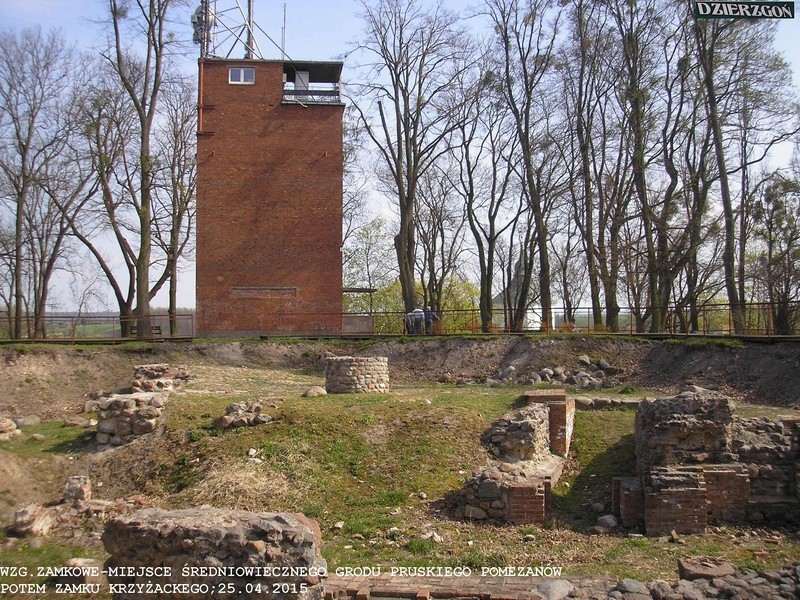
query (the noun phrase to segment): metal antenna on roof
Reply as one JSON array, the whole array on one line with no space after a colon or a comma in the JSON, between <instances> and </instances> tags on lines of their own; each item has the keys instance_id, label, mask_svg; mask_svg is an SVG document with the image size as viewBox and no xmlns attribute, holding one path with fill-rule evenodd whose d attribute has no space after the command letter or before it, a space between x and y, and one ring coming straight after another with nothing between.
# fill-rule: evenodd
<instances>
[{"instance_id":1,"label":"metal antenna on roof","mask_svg":"<svg viewBox=\"0 0 800 600\"><path fill-rule=\"evenodd\" d=\"M213 36L215 25L216 25L215 8L211 6L210 0L201 0L200 4L191 17L191 22L194 31L193 38L193 42L200 45L200 56L205 57L209 56L211 48L214 43Z\"/></svg>"},{"instance_id":2,"label":"metal antenna on roof","mask_svg":"<svg viewBox=\"0 0 800 600\"><path fill-rule=\"evenodd\" d=\"M253 6L254 0L248 0L247 5L248 8L247 13L247 20L246 24L247 34L247 39L244 59L253 59L254 38L253 31L253 24L254 20L253 15Z\"/></svg>"},{"instance_id":3,"label":"metal antenna on roof","mask_svg":"<svg viewBox=\"0 0 800 600\"><path fill-rule=\"evenodd\" d=\"M217 10L217 0L200 0L200 5L193 14L191 20L194 30L194 42L200 45L200 54L202 58L211 57L230 57L236 49L244 48L244 59L263 59L262 53L255 36L255 28L259 26L254 21L254 0L247 0L247 5L244 9L239 0L222 0L223 8ZM216 39L219 33L220 40Z\"/></svg>"},{"instance_id":4,"label":"metal antenna on roof","mask_svg":"<svg viewBox=\"0 0 800 600\"><path fill-rule=\"evenodd\" d=\"M284 0L283 7L283 23L282 28L281 51L281 58L286 59L287 57L285 52L286 34L286 27L287 5L285 0Z\"/></svg>"}]
</instances>

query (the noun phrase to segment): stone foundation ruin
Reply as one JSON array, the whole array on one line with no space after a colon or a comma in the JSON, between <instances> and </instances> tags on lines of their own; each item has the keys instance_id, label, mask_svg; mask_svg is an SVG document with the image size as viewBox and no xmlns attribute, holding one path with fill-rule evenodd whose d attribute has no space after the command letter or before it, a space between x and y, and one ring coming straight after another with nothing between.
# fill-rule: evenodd
<instances>
[{"instance_id":1,"label":"stone foundation ruin","mask_svg":"<svg viewBox=\"0 0 800 600\"><path fill-rule=\"evenodd\" d=\"M165 364L136 365L128 393L111 394L107 396L99 396L86 403L86 412L97 411L98 418L96 440L98 450L104 450L114 446L121 446L140 436L154 431L170 392L181 387L189 377L186 367Z\"/></svg>"},{"instance_id":2,"label":"stone foundation ruin","mask_svg":"<svg viewBox=\"0 0 800 600\"><path fill-rule=\"evenodd\" d=\"M612 485L612 506L625 527L642 527L648 535L675 530L678 534L703 532L708 525L723 522L747 522L800 523L800 419L741 418L733 416L734 403L722 394L695 388L672 398L644 399L639 405L636 420L637 476L615 478Z\"/></svg>"},{"instance_id":3,"label":"stone foundation ruin","mask_svg":"<svg viewBox=\"0 0 800 600\"><path fill-rule=\"evenodd\" d=\"M141 583L165 586L162 594L155 588L149 593L136 593L134 587L119 587L132 592L113 594L114 600L177 597L192 599L224 597L318 600L323 596L322 582L326 574L326 563L320 554L321 534L317 523L301 514L261 513L204 508L173 510L143 509L127 517L119 517L109 521L101 538L110 556L105 565L110 585L129 586ZM189 586L186 592L172 593L176 586Z\"/></svg>"},{"instance_id":4,"label":"stone foundation ruin","mask_svg":"<svg viewBox=\"0 0 800 600\"><path fill-rule=\"evenodd\" d=\"M482 436L482 441L496 460L487 466L476 467L464 486L454 497L456 505L454 515L456 519L491 520L521 524L544 523L549 508L551 490L560 478L572 438L575 408L574 400L567 399L563 390L536 390L525 394L526 407L495 421Z\"/></svg>"},{"instance_id":5,"label":"stone foundation ruin","mask_svg":"<svg viewBox=\"0 0 800 600\"><path fill-rule=\"evenodd\" d=\"M389 388L388 357L345 357L330 357L325 360L325 375L326 383L325 387L328 393L337 394L366 393L387 393Z\"/></svg>"}]
</instances>

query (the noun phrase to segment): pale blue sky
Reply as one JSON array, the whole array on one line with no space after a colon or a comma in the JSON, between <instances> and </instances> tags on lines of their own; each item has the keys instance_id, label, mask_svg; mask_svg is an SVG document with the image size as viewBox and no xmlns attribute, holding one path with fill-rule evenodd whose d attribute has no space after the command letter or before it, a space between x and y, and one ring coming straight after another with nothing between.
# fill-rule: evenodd
<instances>
[{"instance_id":1,"label":"pale blue sky","mask_svg":"<svg viewBox=\"0 0 800 600\"><path fill-rule=\"evenodd\" d=\"M255 22L280 44L284 8L286 4L286 53L293 60L323 60L340 59L352 48L352 43L360 37L362 26L358 17L361 3L356 0L285 0L255 0ZM104 0L0 0L0 27L17 29L38 25L45 29L60 28L67 39L88 50L101 42L100 26L91 22L103 13ZM800 87L800 16L793 20L780 21L777 39L778 46L793 68L795 86ZM181 306L194 306L194 270L190 266L181 275L179 299ZM442 4L453 10L460 11L477 4L480 0L444 0ZM259 43L265 58L279 58L279 50L259 35ZM191 41L191 31L188 16L200 2L196 0L186 12L185 28L181 37ZM235 5L235 0L217 0L218 9ZM196 53L187 58L187 71L194 69ZM153 305L166 305L166 298L158 297ZM349 78L346 61L344 79ZM246 0L239 0L244 8Z\"/></svg>"}]
</instances>

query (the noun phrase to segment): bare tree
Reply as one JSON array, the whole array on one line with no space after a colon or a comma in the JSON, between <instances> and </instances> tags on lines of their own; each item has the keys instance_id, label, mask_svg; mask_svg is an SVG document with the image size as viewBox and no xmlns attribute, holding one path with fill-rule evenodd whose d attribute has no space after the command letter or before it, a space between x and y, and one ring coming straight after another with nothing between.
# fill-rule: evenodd
<instances>
[{"instance_id":1,"label":"bare tree","mask_svg":"<svg viewBox=\"0 0 800 600\"><path fill-rule=\"evenodd\" d=\"M82 106L85 134L91 157L93 174L97 182L98 192L79 218L72 222L72 233L88 250L95 259L112 289L119 311L123 338L131 334L136 285L136 250L129 239L138 237L138 219L130 199L135 190L128 187L136 171L136 161L131 159L128 141L135 138L136 117L123 96L100 75L86 91L86 99ZM118 258L110 254L108 247L119 249ZM110 235L114 243L103 244L103 240ZM122 267L114 263L122 260Z\"/></svg>"},{"instance_id":2,"label":"bare tree","mask_svg":"<svg viewBox=\"0 0 800 600\"><path fill-rule=\"evenodd\" d=\"M782 335L791 335L796 331L800 318L800 178L788 178L777 173L772 173L754 212L757 221L756 236L763 244L764 250L759 259L759 268L769 304L769 309L775 333Z\"/></svg>"},{"instance_id":3,"label":"bare tree","mask_svg":"<svg viewBox=\"0 0 800 600\"><path fill-rule=\"evenodd\" d=\"M521 157L520 174L532 219L538 264L538 284L542 315L542 329L550 329L552 322L551 275L548 244L548 196L550 189L545 188L552 181L550 161L556 157L549 132L548 109L551 100L545 92L546 84L545 77L551 70L557 34L558 12L552 12L549 0L486 0L486 11L496 33L494 59L498 88L511 113ZM528 302L520 296L515 314L522 314ZM519 279L522 285L517 287L518 292L525 293L529 286L524 285L527 276L523 274ZM527 256L532 256L533 252L522 252Z\"/></svg>"},{"instance_id":4,"label":"bare tree","mask_svg":"<svg viewBox=\"0 0 800 600\"><path fill-rule=\"evenodd\" d=\"M735 333L743 333L745 329L744 250L751 222L748 217L752 202L752 188L749 182L748 166L764 159L773 145L794 135L799 129L791 117L797 114L796 104L785 92L789 84L787 65L772 50L774 26L764 23L751 24L736 20L696 20L694 24L695 52L701 70L705 107L710 128L715 161L719 176L719 188L723 219L724 246L722 254L725 287ZM740 176L738 204L732 175L738 172ZM737 122L738 136L728 127L732 122ZM738 138L739 144L735 150L730 147Z\"/></svg>"},{"instance_id":5,"label":"bare tree","mask_svg":"<svg viewBox=\"0 0 800 600\"><path fill-rule=\"evenodd\" d=\"M196 91L193 81L176 78L165 86L162 102L162 121L155 140L158 171L153 196L153 227L154 239L164 257L163 271L149 291L151 300L167 280L169 283L169 304L168 311L171 335L177 335L177 297L179 260L187 257L189 245L193 239L197 174L196 163Z\"/></svg>"},{"instance_id":6,"label":"bare tree","mask_svg":"<svg viewBox=\"0 0 800 600\"><path fill-rule=\"evenodd\" d=\"M348 243L357 233L359 228L365 226L369 223L367 186L368 177L363 166L366 162L366 155L364 151L364 130L359 121L357 113L351 104L345 109L343 127L344 166L343 173L343 218L342 237L343 263L345 267L352 257L350 250L352 246Z\"/></svg>"},{"instance_id":7,"label":"bare tree","mask_svg":"<svg viewBox=\"0 0 800 600\"><path fill-rule=\"evenodd\" d=\"M597 329L603 327L600 278L596 235L598 227L596 215L597 203L593 174L594 157L593 152L595 127L597 123L597 114L602 96L609 93L609 89L602 84L601 78L610 74L604 67L605 56L613 50L610 44L611 36L607 36L598 3L581 0L571 0L569 12L569 35L560 53L559 70L563 75L566 121L569 125L568 136L570 151L566 153L565 167L572 172L570 189L575 222L578 228L586 260L586 275L589 286L593 325ZM566 293L566 264L560 259L562 293ZM569 257L574 249L568 242L564 249ZM596 143L602 145L606 144L603 138ZM564 298L565 305L570 303Z\"/></svg>"},{"instance_id":8,"label":"bare tree","mask_svg":"<svg viewBox=\"0 0 800 600\"><path fill-rule=\"evenodd\" d=\"M446 149L443 142L452 125L440 101L448 90L450 82L465 60L467 52L463 42L463 33L456 15L438 5L427 9L420 0L378 0L371 2L362 2L365 27L365 39L359 47L366 59L361 66L365 83L351 84L360 118L369 137L377 148L390 180L387 185L395 196L399 220L399 229L394 241L405 308L412 311L416 303L415 280L416 244L415 221L419 180Z\"/></svg>"},{"instance_id":9,"label":"bare tree","mask_svg":"<svg viewBox=\"0 0 800 600\"><path fill-rule=\"evenodd\" d=\"M69 227L67 222L70 217L60 211L54 201L61 199L72 211L88 180L81 171L81 152L70 145L75 129L72 88L79 87L79 76L82 72L80 55L55 31L45 35L39 29L23 30L19 35L12 32L0 33L0 167L0 199L14 219L6 231L13 231L13 243L6 242L5 262L11 270L6 293L9 313L13 312L11 332L13 338L45 336L44 319L51 278L61 258Z\"/></svg>"},{"instance_id":10,"label":"bare tree","mask_svg":"<svg viewBox=\"0 0 800 600\"><path fill-rule=\"evenodd\" d=\"M430 170L423 178L418 191L419 197L419 209L417 213L415 226L418 232L421 254L418 258L418 270L421 276L422 303L429 306L437 313L444 311L443 300L444 292L447 284L461 269L461 260L464 249L464 229L466 225L465 207L462 203L455 203L456 196L452 183L453 178Z\"/></svg>"},{"instance_id":11,"label":"bare tree","mask_svg":"<svg viewBox=\"0 0 800 600\"><path fill-rule=\"evenodd\" d=\"M498 244L523 210L522 197L516 172L516 136L509 132L508 108L498 99L495 78L484 73L478 81L460 85L460 109L457 113L457 126L450 141L451 150L458 169L457 181L453 187L462 197L477 256L479 273L479 306L482 332L491 331Z\"/></svg>"},{"instance_id":12,"label":"bare tree","mask_svg":"<svg viewBox=\"0 0 800 600\"><path fill-rule=\"evenodd\" d=\"M176 37L168 31L173 10L180 5L180 0L106 0L108 27L108 47L102 54L136 117L136 129L131 133L136 139L135 168L132 163L126 174L125 188L136 214L137 242L133 263L138 335L143 337L150 336L150 270L152 262L152 247L153 199L156 182L157 167L152 148L155 122L160 109L160 101L171 50L177 43ZM127 242L120 247L126 252L134 249Z\"/></svg>"}]
</instances>

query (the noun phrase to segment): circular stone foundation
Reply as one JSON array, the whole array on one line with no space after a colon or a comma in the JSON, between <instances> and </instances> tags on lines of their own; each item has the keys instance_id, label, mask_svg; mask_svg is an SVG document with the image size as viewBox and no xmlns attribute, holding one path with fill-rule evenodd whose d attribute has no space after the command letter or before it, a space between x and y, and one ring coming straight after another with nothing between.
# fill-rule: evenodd
<instances>
[{"instance_id":1,"label":"circular stone foundation","mask_svg":"<svg viewBox=\"0 0 800 600\"><path fill-rule=\"evenodd\" d=\"M389 386L388 357L333 357L327 359L325 365L326 389L328 393L336 394L353 393L387 393Z\"/></svg>"}]
</instances>

